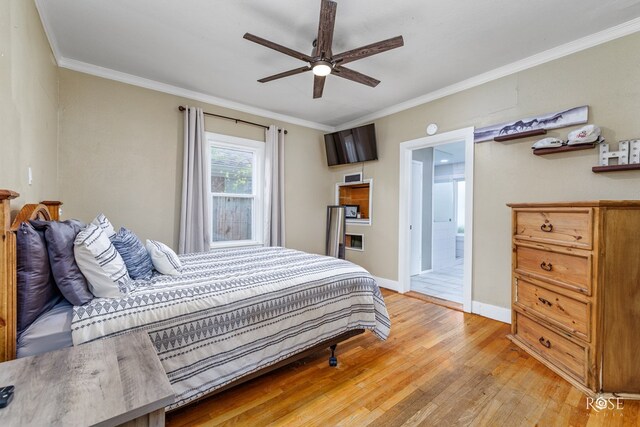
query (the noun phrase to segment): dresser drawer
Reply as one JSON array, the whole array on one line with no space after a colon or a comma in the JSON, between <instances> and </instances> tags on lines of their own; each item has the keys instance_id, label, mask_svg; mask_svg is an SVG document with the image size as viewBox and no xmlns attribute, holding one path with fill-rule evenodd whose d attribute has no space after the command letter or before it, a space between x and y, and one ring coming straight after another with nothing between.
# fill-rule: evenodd
<instances>
[{"instance_id":1,"label":"dresser drawer","mask_svg":"<svg viewBox=\"0 0 640 427\"><path fill-rule=\"evenodd\" d=\"M539 323L516 311L516 338L554 365L578 379L581 383L586 384L587 378L588 348L578 344L564 337Z\"/></svg>"},{"instance_id":2,"label":"dresser drawer","mask_svg":"<svg viewBox=\"0 0 640 427\"><path fill-rule=\"evenodd\" d=\"M582 254L557 251L550 249L535 248L521 245L516 245L515 250L515 272L525 275L545 280L552 283L587 295L591 295L591 255L587 253Z\"/></svg>"},{"instance_id":3,"label":"dresser drawer","mask_svg":"<svg viewBox=\"0 0 640 427\"><path fill-rule=\"evenodd\" d=\"M539 285L530 282L522 278L518 278L516 286L516 298L515 305L524 310L530 312L540 315L549 322L573 335L588 341L590 340L590 303L580 301Z\"/></svg>"},{"instance_id":4,"label":"dresser drawer","mask_svg":"<svg viewBox=\"0 0 640 427\"><path fill-rule=\"evenodd\" d=\"M562 210L515 210L515 239L529 240L587 249L591 249L593 238L592 234L593 212L591 208L579 209L568 209Z\"/></svg>"}]
</instances>

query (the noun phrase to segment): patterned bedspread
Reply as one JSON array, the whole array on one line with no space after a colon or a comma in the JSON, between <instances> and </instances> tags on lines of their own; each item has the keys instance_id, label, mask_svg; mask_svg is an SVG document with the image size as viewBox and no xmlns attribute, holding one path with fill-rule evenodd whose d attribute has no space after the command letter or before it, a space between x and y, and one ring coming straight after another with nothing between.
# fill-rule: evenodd
<instances>
[{"instance_id":1,"label":"patterned bedspread","mask_svg":"<svg viewBox=\"0 0 640 427\"><path fill-rule=\"evenodd\" d=\"M363 268L346 261L283 248L264 248L260 247L213 251L181 256L184 271L181 276L158 275L147 281L133 281L130 293L119 299L98 298L83 306L73 307L72 336L75 345L136 330L146 330L152 340L176 394L176 402L168 408L179 407L236 379L270 365L349 330L369 329L381 339L386 339L390 329L390 321L380 291L371 275Z\"/></svg>"}]
</instances>

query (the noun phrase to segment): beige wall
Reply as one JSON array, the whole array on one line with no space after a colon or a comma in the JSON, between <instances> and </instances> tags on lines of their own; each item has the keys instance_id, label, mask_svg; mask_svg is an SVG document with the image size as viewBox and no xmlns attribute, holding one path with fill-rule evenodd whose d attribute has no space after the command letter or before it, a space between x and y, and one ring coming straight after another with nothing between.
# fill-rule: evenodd
<instances>
[{"instance_id":1,"label":"beige wall","mask_svg":"<svg viewBox=\"0 0 640 427\"><path fill-rule=\"evenodd\" d=\"M379 161L365 164L365 178L374 178L372 227L352 226L348 230L364 232L366 252L361 253L349 252L349 258L367 268L375 275L395 280L399 277L397 263L399 143L424 137L426 125L432 122L438 123L441 132L472 126L478 127L582 105L590 105L589 122L600 125L607 140L614 143L620 139L640 138L640 34L634 34L510 76L375 121L378 139ZM591 173L591 167L597 163L597 150L591 150L545 156L532 156L530 146L537 138L502 143L486 142L475 145L473 300L508 308L510 304L510 210L504 205L509 202L527 202L596 199L640 199L640 171L597 174ZM338 182L347 171L359 170L359 166L333 168L333 181ZM548 136L565 138L571 127L548 132Z\"/></svg>"},{"instance_id":2,"label":"beige wall","mask_svg":"<svg viewBox=\"0 0 640 427\"><path fill-rule=\"evenodd\" d=\"M275 124L288 130L285 142L286 242L288 247L319 253L324 253L324 228L327 200L331 198L327 184L329 175L323 150L322 132L197 102L166 94L68 70L60 69L60 180L66 217L74 217L89 221L99 212L104 212L117 227L126 226L143 238L155 238L177 248L180 208L182 169L183 115L178 109L178 105L202 106L205 111L266 124ZM206 117L206 129L213 132L264 141L264 129L215 118Z\"/></svg>"},{"instance_id":3,"label":"beige wall","mask_svg":"<svg viewBox=\"0 0 640 427\"><path fill-rule=\"evenodd\" d=\"M144 238L153 237L177 246L181 167L182 116L176 109L181 104L200 105L208 111L270 124L271 120L67 70L57 70L32 1L0 0L0 122L2 149L0 160L0 187L22 192L21 203L58 197L65 202L65 216L89 220L102 210L118 225L128 226ZM640 137L640 34L635 34L375 121L380 160L364 164L364 176L374 180L372 226L348 226L349 231L365 233L365 253L348 251L348 257L380 277L397 280L398 214L398 144L424 136L427 123L437 122L441 132L469 126L482 126L585 104L590 105L590 122L600 124L608 141ZM475 146L473 300L508 308L510 300L510 216L506 203L516 201L551 201L608 198L640 199L640 172L593 175L590 168L597 162L596 149L542 157L533 156L529 147L534 138L505 143L487 142ZM346 173L360 170L360 166L326 167L321 132L285 123L275 123L288 129L286 160L287 246L318 253L324 252L325 206L334 202L335 183ZM263 139L262 130L217 119L207 119L207 130L254 139ZM33 167L34 184L27 186L27 166ZM566 137L569 128L550 132L550 136Z\"/></svg>"},{"instance_id":4,"label":"beige wall","mask_svg":"<svg viewBox=\"0 0 640 427\"><path fill-rule=\"evenodd\" d=\"M21 0L0 0L0 188L18 191L22 196L12 205L16 208L26 203L59 198L57 154L58 123L57 119L58 103L58 70L33 2ZM28 166L32 166L33 184L28 185Z\"/></svg>"}]
</instances>

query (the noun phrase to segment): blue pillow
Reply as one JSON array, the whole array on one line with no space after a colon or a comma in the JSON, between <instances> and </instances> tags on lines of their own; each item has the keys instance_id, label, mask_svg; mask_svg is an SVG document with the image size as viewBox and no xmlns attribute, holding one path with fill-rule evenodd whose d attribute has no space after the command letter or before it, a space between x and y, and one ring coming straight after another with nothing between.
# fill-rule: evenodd
<instances>
[{"instance_id":1,"label":"blue pillow","mask_svg":"<svg viewBox=\"0 0 640 427\"><path fill-rule=\"evenodd\" d=\"M27 222L22 222L19 227L16 235L17 251L17 329L19 333L26 329L42 313L53 307L60 300L60 294L56 286L51 273L48 254L44 235Z\"/></svg>"},{"instance_id":2,"label":"blue pillow","mask_svg":"<svg viewBox=\"0 0 640 427\"><path fill-rule=\"evenodd\" d=\"M130 277L135 280L142 279L150 279L153 272L153 263L145 247L135 234L122 226L119 231L111 238L112 243L124 261Z\"/></svg>"}]
</instances>

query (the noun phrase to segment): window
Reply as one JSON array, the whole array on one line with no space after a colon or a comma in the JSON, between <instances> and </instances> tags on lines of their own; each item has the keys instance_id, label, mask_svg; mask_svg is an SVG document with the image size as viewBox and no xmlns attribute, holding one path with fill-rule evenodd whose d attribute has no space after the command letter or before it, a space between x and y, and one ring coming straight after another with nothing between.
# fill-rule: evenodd
<instances>
[{"instance_id":1,"label":"window","mask_svg":"<svg viewBox=\"0 0 640 427\"><path fill-rule=\"evenodd\" d=\"M211 246L216 247L252 245L262 244L263 214L263 186L264 142L256 141L222 135L207 133L207 138L210 145L212 237Z\"/></svg>"}]
</instances>

